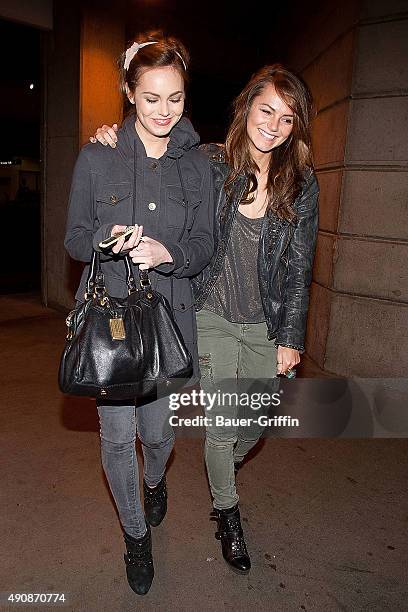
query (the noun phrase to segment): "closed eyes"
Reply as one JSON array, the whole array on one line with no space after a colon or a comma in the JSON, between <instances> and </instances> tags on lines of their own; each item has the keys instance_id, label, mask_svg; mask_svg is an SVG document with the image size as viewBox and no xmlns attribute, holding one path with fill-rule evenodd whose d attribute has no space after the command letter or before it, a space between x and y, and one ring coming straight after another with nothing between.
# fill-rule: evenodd
<instances>
[{"instance_id":1,"label":"closed eyes","mask_svg":"<svg viewBox=\"0 0 408 612\"><path fill-rule=\"evenodd\" d=\"M159 101L158 99L152 99L146 98L146 101L151 104L153 104ZM171 102L176 104L181 102L182 100L182 98L178 98L180 99L174 99L168 100Z\"/></svg>"}]
</instances>

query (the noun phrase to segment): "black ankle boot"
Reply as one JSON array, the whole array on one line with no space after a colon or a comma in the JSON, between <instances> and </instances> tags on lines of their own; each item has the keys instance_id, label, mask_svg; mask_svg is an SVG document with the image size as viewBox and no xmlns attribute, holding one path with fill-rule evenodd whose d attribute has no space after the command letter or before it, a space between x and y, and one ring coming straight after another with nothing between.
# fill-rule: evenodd
<instances>
[{"instance_id":1,"label":"black ankle boot","mask_svg":"<svg viewBox=\"0 0 408 612\"><path fill-rule=\"evenodd\" d=\"M127 554L123 555L126 565L126 572L129 585L134 592L140 595L145 595L149 590L153 580L154 574L154 570L152 554L152 547L150 526L147 523L147 531L145 535L140 538L134 538L125 532L124 537L127 550Z\"/></svg>"},{"instance_id":2,"label":"black ankle boot","mask_svg":"<svg viewBox=\"0 0 408 612\"><path fill-rule=\"evenodd\" d=\"M230 566L233 571L243 574L247 574L251 567L251 562L247 551L239 514L238 504L233 507L225 510L216 509L213 513L217 520L218 524L218 530L216 533L216 538L221 540L222 552L224 559Z\"/></svg>"},{"instance_id":3,"label":"black ankle boot","mask_svg":"<svg viewBox=\"0 0 408 612\"><path fill-rule=\"evenodd\" d=\"M144 509L146 518L151 526L157 526L162 522L167 510L167 499L166 478L164 475L156 487L152 488L148 487L144 480L143 482L144 500Z\"/></svg>"}]
</instances>

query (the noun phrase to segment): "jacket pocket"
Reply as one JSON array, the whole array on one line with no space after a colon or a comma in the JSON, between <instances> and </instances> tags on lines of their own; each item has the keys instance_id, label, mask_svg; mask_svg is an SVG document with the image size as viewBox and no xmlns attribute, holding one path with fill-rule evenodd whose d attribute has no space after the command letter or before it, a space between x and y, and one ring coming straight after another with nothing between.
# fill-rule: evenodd
<instances>
[{"instance_id":1,"label":"jacket pocket","mask_svg":"<svg viewBox=\"0 0 408 612\"><path fill-rule=\"evenodd\" d=\"M96 215L101 225L108 223L125 224L130 224L132 221L132 189L130 181L121 183L105 183L97 186L95 198L96 202Z\"/></svg>"},{"instance_id":2,"label":"jacket pocket","mask_svg":"<svg viewBox=\"0 0 408 612\"><path fill-rule=\"evenodd\" d=\"M100 204L106 205L114 208L120 204L125 200L130 198L131 194L131 185L130 181L125 183L109 183L101 185L97 188L96 193L96 201Z\"/></svg>"},{"instance_id":3,"label":"jacket pocket","mask_svg":"<svg viewBox=\"0 0 408 612\"><path fill-rule=\"evenodd\" d=\"M177 311L181 313L188 311L192 309L194 305L194 299L192 289L190 283L188 279L174 279L173 290L173 304L172 304L174 311Z\"/></svg>"},{"instance_id":4,"label":"jacket pocket","mask_svg":"<svg viewBox=\"0 0 408 612\"><path fill-rule=\"evenodd\" d=\"M186 226L188 230L192 227L197 207L198 207L201 201L200 192L196 189L186 188L185 191L188 202L187 207L187 211L182 188L177 186L168 186L168 196L166 204L166 219L168 227L182 228L187 214L187 222Z\"/></svg>"},{"instance_id":5,"label":"jacket pocket","mask_svg":"<svg viewBox=\"0 0 408 612\"><path fill-rule=\"evenodd\" d=\"M96 191L96 201L102 203L109 205L113 207L120 203L125 199L130 197L131 193L131 182L124 182L122 183L108 183L99 185Z\"/></svg>"}]
</instances>

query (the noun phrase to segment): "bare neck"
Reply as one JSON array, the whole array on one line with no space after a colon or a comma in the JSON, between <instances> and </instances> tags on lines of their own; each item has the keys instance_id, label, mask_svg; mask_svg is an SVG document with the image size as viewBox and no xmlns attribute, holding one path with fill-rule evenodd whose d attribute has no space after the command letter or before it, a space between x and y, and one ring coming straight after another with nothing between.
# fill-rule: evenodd
<instances>
[{"instance_id":1,"label":"bare neck","mask_svg":"<svg viewBox=\"0 0 408 612\"><path fill-rule=\"evenodd\" d=\"M140 138L145 148L147 157L158 159L163 156L167 149L168 144L170 139L169 136L163 137L162 138L151 135L137 120L135 126L136 131Z\"/></svg>"},{"instance_id":2,"label":"bare neck","mask_svg":"<svg viewBox=\"0 0 408 612\"><path fill-rule=\"evenodd\" d=\"M257 165L259 169L259 174L256 176L261 176L265 174L268 170L272 152L265 153L260 151L254 147L251 147L251 155L253 159Z\"/></svg>"}]
</instances>

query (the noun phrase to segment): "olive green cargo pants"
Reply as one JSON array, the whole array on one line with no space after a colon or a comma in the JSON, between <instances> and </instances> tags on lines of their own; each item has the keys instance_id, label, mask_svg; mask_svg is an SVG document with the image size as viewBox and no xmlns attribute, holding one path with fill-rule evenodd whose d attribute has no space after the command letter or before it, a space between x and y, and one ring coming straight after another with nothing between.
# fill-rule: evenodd
<instances>
[{"instance_id":1,"label":"olive green cargo pants","mask_svg":"<svg viewBox=\"0 0 408 612\"><path fill-rule=\"evenodd\" d=\"M197 313L198 343L201 377L201 387L206 394L225 394L218 396L222 400L214 403L210 411L206 405L206 415L210 424L206 427L205 458L214 507L218 509L232 508L239 500L235 485L234 462L240 462L259 439L265 429L254 422L249 425L230 424L228 419L257 418L264 408L255 410L252 406L242 406L241 397L257 398L260 392L277 390L276 368L277 350L273 341L268 341L266 323L248 324L232 323L210 311L203 309ZM239 401L229 400L228 394L238 394Z\"/></svg>"}]
</instances>

